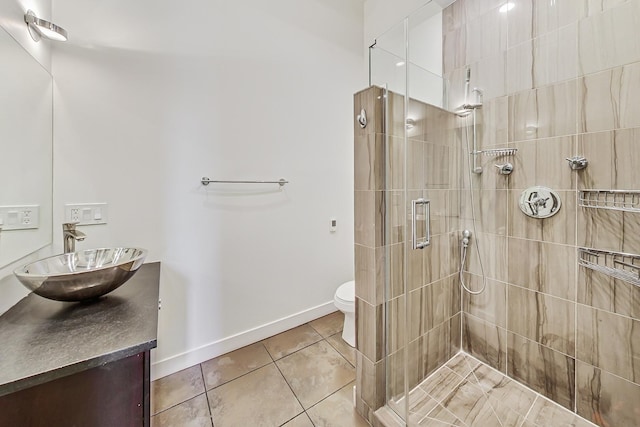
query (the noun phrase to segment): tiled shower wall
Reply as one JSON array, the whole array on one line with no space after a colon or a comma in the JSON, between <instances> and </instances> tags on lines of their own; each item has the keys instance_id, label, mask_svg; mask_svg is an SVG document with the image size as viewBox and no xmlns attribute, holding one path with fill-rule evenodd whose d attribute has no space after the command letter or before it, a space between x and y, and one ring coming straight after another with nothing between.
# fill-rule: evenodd
<instances>
[{"instance_id":1,"label":"tiled shower wall","mask_svg":"<svg viewBox=\"0 0 640 427\"><path fill-rule=\"evenodd\" d=\"M412 100L409 106L409 115L416 123L407 129L407 198L412 199L423 197L431 200L431 245L423 250L405 250L411 235L407 205L404 200L405 144L404 97L390 92L386 100L382 88L372 87L354 95L354 118L364 107L369 121L364 130L356 123L354 130L355 192L355 264L357 343L357 410L368 419L372 421L372 412L385 404L386 387L391 398L400 396L404 391L405 354L408 354L409 388L413 387L457 353L460 347L461 303L455 273L458 264L456 238L459 225L459 168L453 166L461 159L455 131L455 116L447 111ZM406 274L409 299L405 299L405 252L408 257ZM410 312L410 320L405 328L406 309ZM424 235L424 228L419 228L418 235ZM418 224L424 224L421 215Z\"/></svg>"},{"instance_id":2,"label":"tiled shower wall","mask_svg":"<svg viewBox=\"0 0 640 427\"><path fill-rule=\"evenodd\" d=\"M582 208L576 203L579 189L640 190L640 46L637 29L640 18L640 0L616 1L574 0L512 0L513 9L501 13L502 0L458 0L443 11L443 70L450 83L450 107L463 103L465 68L471 67L471 86L484 89L484 107L478 111L480 147L518 147L515 157L483 158L484 173L472 176L478 217L478 237L484 268L488 278L486 292L476 297L463 293L462 343L466 351L600 426L637 426L640 419L640 288L577 265L577 246L640 254L640 213ZM535 185L550 187L560 194L563 206L556 216L543 220L526 217L517 206L522 189ZM475 290L482 284L477 252L471 250L468 279ZM461 228L471 228L470 195L467 189L461 198ZM571 171L565 158L575 155L584 155L590 163L584 171ZM494 163L513 162L514 172L509 176L498 176Z\"/></svg>"}]
</instances>

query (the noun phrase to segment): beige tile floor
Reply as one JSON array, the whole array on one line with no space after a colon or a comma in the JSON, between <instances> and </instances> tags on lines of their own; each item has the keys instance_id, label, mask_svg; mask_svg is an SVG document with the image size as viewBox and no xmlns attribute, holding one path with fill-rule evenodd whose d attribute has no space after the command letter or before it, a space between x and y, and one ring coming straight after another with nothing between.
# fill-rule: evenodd
<instances>
[{"instance_id":1,"label":"beige tile floor","mask_svg":"<svg viewBox=\"0 0 640 427\"><path fill-rule=\"evenodd\" d=\"M573 427L596 427L596 426L548 399L522 385L465 353L459 353L410 392L409 400L409 425L422 427L455 426L482 427L548 427L552 426ZM388 427L402 426L397 417L386 407L377 412L383 424ZM404 411L404 400L400 399L395 406L396 411Z\"/></svg>"},{"instance_id":2,"label":"beige tile floor","mask_svg":"<svg viewBox=\"0 0 640 427\"><path fill-rule=\"evenodd\" d=\"M189 368L153 382L151 396L152 427L246 427L270 426L301 427L364 427L370 425L357 414L352 404L355 378L355 350L341 339L343 316L341 312L336 312L267 339Z\"/></svg>"}]
</instances>

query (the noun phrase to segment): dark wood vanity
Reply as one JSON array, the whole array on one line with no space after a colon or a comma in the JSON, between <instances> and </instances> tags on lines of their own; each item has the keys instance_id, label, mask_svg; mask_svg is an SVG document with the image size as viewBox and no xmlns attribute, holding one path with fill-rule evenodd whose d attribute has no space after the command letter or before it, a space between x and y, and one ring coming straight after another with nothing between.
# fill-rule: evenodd
<instances>
[{"instance_id":1,"label":"dark wood vanity","mask_svg":"<svg viewBox=\"0 0 640 427\"><path fill-rule=\"evenodd\" d=\"M92 302L82 303L67 303L48 300L32 294L26 297L0 317L0 427L54 426L103 427L150 426L150 349L156 348L160 263L144 264L134 277L117 290Z\"/></svg>"}]
</instances>

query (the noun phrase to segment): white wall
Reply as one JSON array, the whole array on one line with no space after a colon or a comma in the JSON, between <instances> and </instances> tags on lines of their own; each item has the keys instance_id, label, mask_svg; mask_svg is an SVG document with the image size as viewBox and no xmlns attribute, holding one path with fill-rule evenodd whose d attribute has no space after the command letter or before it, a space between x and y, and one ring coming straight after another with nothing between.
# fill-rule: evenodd
<instances>
[{"instance_id":1,"label":"white wall","mask_svg":"<svg viewBox=\"0 0 640 427\"><path fill-rule=\"evenodd\" d=\"M49 71L51 67L51 45L49 41L45 41L37 42L33 41L28 32L26 24L24 21L24 14L29 10L34 11L38 17L47 20L52 20L51 16L52 0L4 0L0 2L0 25L35 58ZM64 24L58 23L57 24L64 28Z\"/></svg>"},{"instance_id":2,"label":"white wall","mask_svg":"<svg viewBox=\"0 0 640 427\"><path fill-rule=\"evenodd\" d=\"M363 0L186 1L170 2L113 0L108 2L54 1L54 16L70 33L69 42L55 46L53 58L54 90L54 225L63 222L63 204L73 202L108 202L109 225L82 228L88 236L77 248L133 244L150 249L149 261L162 261L159 345L155 353L154 377L161 376L334 310L331 303L336 286L353 278L353 213L352 94L367 85L362 70ZM281 193L276 186L200 186L202 175L215 179L287 179L292 182ZM329 218L338 218L338 233L329 233ZM54 245L61 243L58 227L54 227Z\"/></svg>"},{"instance_id":3,"label":"white wall","mask_svg":"<svg viewBox=\"0 0 640 427\"><path fill-rule=\"evenodd\" d=\"M443 9L456 0L364 0L364 39L365 47L369 46L380 36L396 25L405 18L428 4L435 9Z\"/></svg>"},{"instance_id":4,"label":"white wall","mask_svg":"<svg viewBox=\"0 0 640 427\"><path fill-rule=\"evenodd\" d=\"M5 0L0 3L0 26L28 52L50 72L51 66L51 44L45 41L37 43L32 40L28 33L24 18L24 14L29 8L45 19L51 19L51 0ZM14 262L0 269L0 314L5 312L28 294L27 289L19 283L12 273L14 269L28 262L50 255L50 248L48 247L23 258L18 259ZM1 185L6 189L14 184L4 181ZM43 187L50 188L50 182L44 182ZM12 142L4 140L0 144L8 144ZM8 151L7 147L3 147L5 155ZM10 108L10 105L3 105L2 108ZM19 250L20 255L25 252ZM16 259L15 255L10 257Z\"/></svg>"}]
</instances>

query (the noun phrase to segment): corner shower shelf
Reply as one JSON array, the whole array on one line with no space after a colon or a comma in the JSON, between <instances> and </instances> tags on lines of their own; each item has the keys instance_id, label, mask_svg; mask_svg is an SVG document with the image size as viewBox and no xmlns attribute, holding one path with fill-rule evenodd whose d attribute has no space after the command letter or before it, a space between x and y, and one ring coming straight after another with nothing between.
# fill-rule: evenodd
<instances>
[{"instance_id":1,"label":"corner shower shelf","mask_svg":"<svg viewBox=\"0 0 640 427\"><path fill-rule=\"evenodd\" d=\"M631 212L640 212L640 191L614 190L605 190L587 189L579 191L579 206L590 208L607 209Z\"/></svg>"},{"instance_id":2,"label":"corner shower shelf","mask_svg":"<svg viewBox=\"0 0 640 427\"><path fill-rule=\"evenodd\" d=\"M579 253L578 264L591 269L632 284L636 286L640 286L640 255L600 250L590 248L578 247Z\"/></svg>"}]
</instances>

